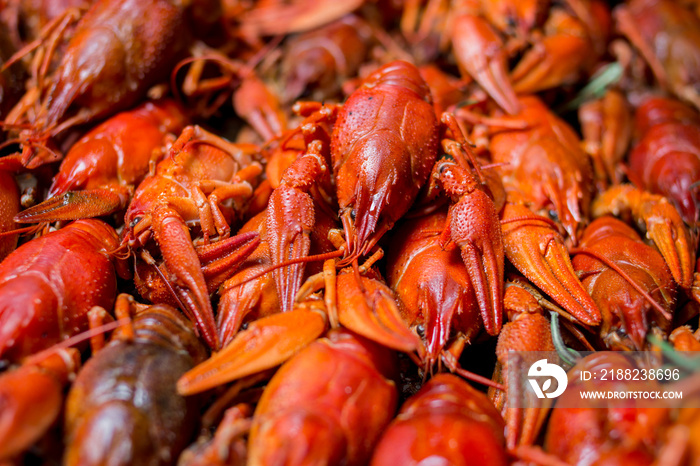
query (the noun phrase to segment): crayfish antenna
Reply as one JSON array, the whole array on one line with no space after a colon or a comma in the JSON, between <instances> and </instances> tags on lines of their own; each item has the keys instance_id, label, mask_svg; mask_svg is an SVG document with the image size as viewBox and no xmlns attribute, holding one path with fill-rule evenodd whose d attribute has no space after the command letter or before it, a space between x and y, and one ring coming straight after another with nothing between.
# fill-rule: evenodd
<instances>
[{"instance_id":1,"label":"crayfish antenna","mask_svg":"<svg viewBox=\"0 0 700 466\"><path fill-rule=\"evenodd\" d=\"M50 50L55 49L55 43L61 38L66 28L82 14L80 7L72 7L67 9L60 15L53 19L43 27L39 37L26 45L12 55L0 68L0 72L4 72L24 57L44 44L47 39L51 38L51 45ZM45 60L50 63L51 54L50 52Z\"/></svg>"},{"instance_id":2,"label":"crayfish antenna","mask_svg":"<svg viewBox=\"0 0 700 466\"><path fill-rule=\"evenodd\" d=\"M186 105L182 93L189 97L221 91L228 91L213 99L212 103L199 111L205 116L211 115L223 105L235 88L235 81L232 77L240 72L240 66L232 60L213 51L209 51L201 55L189 57L180 61L171 72L170 79L170 87L176 100L182 105ZM207 62L214 62L230 75L223 75L217 78L209 78L204 82L199 81ZM177 76L183 67L192 64L187 73L181 90L177 83Z\"/></svg>"},{"instance_id":3,"label":"crayfish antenna","mask_svg":"<svg viewBox=\"0 0 700 466\"><path fill-rule=\"evenodd\" d=\"M75 335L27 357L22 360L22 365L37 365L55 354L73 347L88 340L94 341L95 337L102 336L106 333L117 329L126 327L131 325L131 319L128 313L120 312L116 321L100 306L95 306L89 311L90 321L90 329ZM126 304L128 306L133 299L130 295L122 293L117 297L117 306ZM112 320L103 324L104 319ZM96 317L101 310L99 319Z\"/></svg>"},{"instance_id":4,"label":"crayfish antenna","mask_svg":"<svg viewBox=\"0 0 700 466\"><path fill-rule=\"evenodd\" d=\"M191 321L195 322L195 319L188 307L183 302L179 294L173 287L171 283L157 264L155 260L148 251L144 249L141 252L140 256L150 267L154 268L162 280L171 296L172 296L180 309ZM195 333L199 336L198 327L194 326ZM137 271L137 266L133 268ZM120 247L125 244L123 242ZM129 252L126 254L130 254L130 250ZM136 257L134 257L135 261Z\"/></svg>"},{"instance_id":5,"label":"crayfish antenna","mask_svg":"<svg viewBox=\"0 0 700 466\"><path fill-rule=\"evenodd\" d=\"M131 320L127 317L94 327L86 331L58 343L51 347L34 354L24 359L22 363L36 365L63 350L71 348L85 341L93 339L95 336L102 335L108 332L112 331L130 324Z\"/></svg>"},{"instance_id":6,"label":"crayfish antenna","mask_svg":"<svg viewBox=\"0 0 700 466\"><path fill-rule=\"evenodd\" d=\"M608 344L624 347L620 332L611 332L610 329L620 329L627 335L635 347L640 350L644 348L646 337L652 321L662 329L667 329L673 318L671 312L676 286L659 253L649 254L649 257L656 257L655 262L648 262L644 264L659 264L649 270L640 270L638 266L625 270L630 263L628 257L620 256L614 259L606 256L606 252L598 250L594 243L585 247L572 249L571 253L577 255L573 260L584 270L593 267L606 276L600 287L591 291L605 311L601 332ZM611 217L598 219L592 224L594 228L607 219L614 225L619 224L632 234L636 235L635 231L623 223ZM662 305L650 295L654 287L659 289L664 305ZM625 290L622 298L618 298L615 290ZM639 241L640 247L651 249ZM584 257L579 258L578 255L592 257L593 261ZM612 291L602 295L604 289ZM608 236L599 243L603 245ZM632 289L640 295L635 297ZM624 244L624 237L619 240ZM619 318L619 325L614 321ZM650 307L644 304L645 300ZM623 250L628 250L626 245ZM653 272L654 276L648 275ZM660 282L663 286L659 287Z\"/></svg>"},{"instance_id":7,"label":"crayfish antenna","mask_svg":"<svg viewBox=\"0 0 700 466\"><path fill-rule=\"evenodd\" d=\"M498 390L505 391L505 386L502 384L462 368L459 364L458 360L452 352L454 348L449 349L451 350L444 350L441 354L442 358L441 358L447 368L452 372L457 374L466 379ZM464 345L463 342L457 345L462 347L457 351L460 352Z\"/></svg>"},{"instance_id":8,"label":"crayfish antenna","mask_svg":"<svg viewBox=\"0 0 700 466\"><path fill-rule=\"evenodd\" d=\"M279 268L300 263L305 263L310 262L321 261L342 256L346 252L341 249L339 250L316 255L292 259L270 266L263 270L245 279L231 284L227 288L233 288L241 286L249 282L257 279Z\"/></svg>"},{"instance_id":9,"label":"crayfish antenna","mask_svg":"<svg viewBox=\"0 0 700 466\"><path fill-rule=\"evenodd\" d=\"M31 125L28 123L12 123L5 121L0 121L0 127L7 130L27 130L31 129ZM18 138L13 138L5 141L0 145L0 149L3 149L8 146L14 144L18 144L22 141Z\"/></svg>"},{"instance_id":10,"label":"crayfish antenna","mask_svg":"<svg viewBox=\"0 0 700 466\"><path fill-rule=\"evenodd\" d=\"M107 254L120 260L126 260L131 256L132 252L127 242L122 241L117 248L107 252Z\"/></svg>"},{"instance_id":11,"label":"crayfish antenna","mask_svg":"<svg viewBox=\"0 0 700 466\"><path fill-rule=\"evenodd\" d=\"M47 227L49 223L39 223L41 224L34 225L27 227L1 232L0 233L0 237L8 236L18 234L34 234Z\"/></svg>"}]
</instances>

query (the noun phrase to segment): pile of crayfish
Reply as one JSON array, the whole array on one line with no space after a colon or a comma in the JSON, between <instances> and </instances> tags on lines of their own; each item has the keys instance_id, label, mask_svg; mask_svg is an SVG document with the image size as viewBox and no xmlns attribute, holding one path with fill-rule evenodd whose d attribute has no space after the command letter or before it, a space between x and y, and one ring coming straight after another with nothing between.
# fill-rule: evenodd
<instances>
[{"instance_id":1,"label":"pile of crayfish","mask_svg":"<svg viewBox=\"0 0 700 466\"><path fill-rule=\"evenodd\" d=\"M700 464L700 377L692 371L683 382L684 402L658 409L635 404L605 409L581 402L580 408L521 407L510 373L524 370L507 357L511 351L555 351L570 358L570 388L584 369L633 369L623 352L645 351L676 355L697 371L698 362L679 353L700 350L700 259L700 3L690 0L345 0L60 0L0 0L0 464L132 465L471 464Z\"/></svg>"}]
</instances>

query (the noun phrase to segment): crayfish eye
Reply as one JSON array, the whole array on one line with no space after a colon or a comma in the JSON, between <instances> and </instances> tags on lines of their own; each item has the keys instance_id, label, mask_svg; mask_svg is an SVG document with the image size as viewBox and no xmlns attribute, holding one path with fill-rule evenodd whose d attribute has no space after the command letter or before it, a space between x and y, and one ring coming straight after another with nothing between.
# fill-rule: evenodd
<instances>
[{"instance_id":1,"label":"crayfish eye","mask_svg":"<svg viewBox=\"0 0 700 466\"><path fill-rule=\"evenodd\" d=\"M559 217L556 211L557 210L550 209L548 212L549 217L554 221L557 222L559 221Z\"/></svg>"},{"instance_id":2,"label":"crayfish eye","mask_svg":"<svg viewBox=\"0 0 700 466\"><path fill-rule=\"evenodd\" d=\"M140 216L138 216L134 218L129 225L131 229L132 228L133 228L141 221L142 217Z\"/></svg>"},{"instance_id":3,"label":"crayfish eye","mask_svg":"<svg viewBox=\"0 0 700 466\"><path fill-rule=\"evenodd\" d=\"M424 325L420 324L416 326L416 330L418 334L421 338L424 338L425 336L425 329Z\"/></svg>"},{"instance_id":4,"label":"crayfish eye","mask_svg":"<svg viewBox=\"0 0 700 466\"><path fill-rule=\"evenodd\" d=\"M450 163L452 160L452 162L455 160L450 158L449 160L445 158L439 166L437 170L438 175L441 176L445 175L445 172L449 172L452 167L454 164Z\"/></svg>"},{"instance_id":5,"label":"crayfish eye","mask_svg":"<svg viewBox=\"0 0 700 466\"><path fill-rule=\"evenodd\" d=\"M352 210L351 210L350 214L353 221L355 221L356 217L356 210L354 209Z\"/></svg>"}]
</instances>

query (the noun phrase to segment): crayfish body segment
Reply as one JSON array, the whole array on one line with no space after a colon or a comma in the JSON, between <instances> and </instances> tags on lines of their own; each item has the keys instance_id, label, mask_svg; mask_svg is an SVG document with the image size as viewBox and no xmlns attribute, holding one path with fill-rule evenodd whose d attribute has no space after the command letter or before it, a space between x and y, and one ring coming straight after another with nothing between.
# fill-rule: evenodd
<instances>
[{"instance_id":1,"label":"crayfish body segment","mask_svg":"<svg viewBox=\"0 0 700 466\"><path fill-rule=\"evenodd\" d=\"M118 248L118 238L113 228L101 221L89 219L76 221L61 229L24 244L7 257L0 265L0 358L16 360L34 353L87 329L88 323L87 313L94 305L111 308L117 293L117 271L124 277L129 276L124 264L109 254ZM81 271L77 278L74 271Z\"/></svg>"},{"instance_id":2,"label":"crayfish body segment","mask_svg":"<svg viewBox=\"0 0 700 466\"><path fill-rule=\"evenodd\" d=\"M433 110L430 92L415 66L403 61L395 61L377 70L366 79L361 87L350 96L340 111L332 132L331 151L340 217L343 223L351 257L363 256L393 224L408 211L422 186L427 180L437 156L439 137L438 122Z\"/></svg>"},{"instance_id":3,"label":"crayfish body segment","mask_svg":"<svg viewBox=\"0 0 700 466\"><path fill-rule=\"evenodd\" d=\"M395 361L390 350L345 330L333 330L326 337L311 344L283 365L268 385L255 411L249 442L249 464L256 465L278 463L287 464L302 461L297 455L304 450L305 461L312 459L320 464L334 464L344 461L350 465L366 464L381 433L394 415L398 399L397 389L392 379ZM310 373L316 374L312 379Z\"/></svg>"},{"instance_id":4,"label":"crayfish body segment","mask_svg":"<svg viewBox=\"0 0 700 466\"><path fill-rule=\"evenodd\" d=\"M143 98L151 86L167 76L167 72L184 52L189 34L186 18L186 2L173 2L162 0L134 1L98 0L79 21L66 45L58 66L48 78L38 77L37 82L44 82L44 87L27 93L9 114L7 120L14 124L30 123L31 128L20 131L19 140L23 143L22 160L25 166L32 168L54 160L55 156L41 147L69 127L102 118L133 105ZM48 55L53 50L48 43Z\"/></svg>"},{"instance_id":5,"label":"crayfish body segment","mask_svg":"<svg viewBox=\"0 0 700 466\"><path fill-rule=\"evenodd\" d=\"M385 431L372 457L371 465L398 464L419 464L424 461L445 461L445 464L469 464L469 459L476 461L480 464L497 465L508 465L504 447L504 420L486 397L461 379L451 374L438 374L423 386L419 392L405 402L397 417Z\"/></svg>"},{"instance_id":6,"label":"crayfish body segment","mask_svg":"<svg viewBox=\"0 0 700 466\"><path fill-rule=\"evenodd\" d=\"M195 398L186 399L176 394L175 383L179 376L205 357L207 351L196 337L191 323L178 311L169 306L155 305L150 307L143 306L137 311L133 321L133 337L115 338L88 361L73 385L67 399L66 416L67 446L64 459L66 465L105 464L171 464L188 443L195 428L198 402ZM122 294L118 299L118 306L124 303ZM104 441L103 434L107 435L110 441Z\"/></svg>"}]
</instances>

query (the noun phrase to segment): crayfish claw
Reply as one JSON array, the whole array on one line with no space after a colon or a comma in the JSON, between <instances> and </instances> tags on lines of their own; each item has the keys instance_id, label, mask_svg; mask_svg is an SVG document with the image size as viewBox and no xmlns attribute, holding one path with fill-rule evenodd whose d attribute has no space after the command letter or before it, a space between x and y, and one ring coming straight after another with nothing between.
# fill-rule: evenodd
<instances>
[{"instance_id":1,"label":"crayfish claw","mask_svg":"<svg viewBox=\"0 0 700 466\"><path fill-rule=\"evenodd\" d=\"M452 42L455 54L460 67L470 75L480 84L493 100L507 112L512 115L519 113L521 107L508 76L507 67L507 56L503 42L491 26L482 18L468 13L457 18L453 27Z\"/></svg>"},{"instance_id":2,"label":"crayfish claw","mask_svg":"<svg viewBox=\"0 0 700 466\"><path fill-rule=\"evenodd\" d=\"M418 335L412 332L401 316L392 291L379 281L362 276L358 283L354 273L344 273L337 276L337 289L344 292L336 294L338 301L337 305L339 322L345 327L371 340L390 348L409 353L416 351L421 355L426 351Z\"/></svg>"},{"instance_id":3,"label":"crayfish claw","mask_svg":"<svg viewBox=\"0 0 700 466\"><path fill-rule=\"evenodd\" d=\"M119 185L107 188L76 191L69 191L59 196L55 196L23 211L16 215L14 220L19 223L31 223L64 221L98 217L112 213L127 206L130 196L128 189Z\"/></svg>"},{"instance_id":4,"label":"crayfish claw","mask_svg":"<svg viewBox=\"0 0 700 466\"><path fill-rule=\"evenodd\" d=\"M553 9L545 27L553 31L545 37L531 49L527 51L513 71L510 77L513 83L513 89L518 94L529 94L552 88L575 81L585 70L589 64L590 58L588 54L591 48L591 40L582 22L562 9Z\"/></svg>"},{"instance_id":5,"label":"crayfish claw","mask_svg":"<svg viewBox=\"0 0 700 466\"><path fill-rule=\"evenodd\" d=\"M450 208L449 219L452 240L460 247L461 254L474 288L486 331L492 335L497 335L500 331L502 324L503 301L504 252L502 234L497 212L491 198L483 191L475 189Z\"/></svg>"},{"instance_id":6,"label":"crayfish claw","mask_svg":"<svg viewBox=\"0 0 700 466\"><path fill-rule=\"evenodd\" d=\"M153 222L156 241L160 246L162 255L168 270L181 282L184 292L179 295L185 302L186 311L191 319L195 321L198 329L209 346L215 350L219 350L220 342L216 329L216 325L206 282L202 270L201 264L193 245L189 231L181 216L175 210L168 208L156 209L153 215Z\"/></svg>"},{"instance_id":7,"label":"crayfish claw","mask_svg":"<svg viewBox=\"0 0 700 466\"><path fill-rule=\"evenodd\" d=\"M638 223L643 224L647 232L647 237L653 241L666 262L674 279L681 287L688 289L692 286L695 255L690 232L684 223L677 209L663 196L635 188L630 185L619 185L611 188L594 200L591 210L595 218L608 214L620 215L626 213L630 213Z\"/></svg>"},{"instance_id":8,"label":"crayfish claw","mask_svg":"<svg viewBox=\"0 0 700 466\"><path fill-rule=\"evenodd\" d=\"M327 330L327 320L324 313L311 309L302 308L284 313L280 313L251 322L247 329L238 333L228 346L182 376L177 383L177 391L183 395L192 395L258 372L275 367L284 362L304 347L322 335Z\"/></svg>"},{"instance_id":9,"label":"crayfish claw","mask_svg":"<svg viewBox=\"0 0 700 466\"><path fill-rule=\"evenodd\" d=\"M503 288L502 284L503 268L503 260L501 255L500 262L493 248L485 247L481 250L474 243L469 243L462 246L462 258L466 266L476 294L485 330L491 335L498 335L503 323L502 312Z\"/></svg>"},{"instance_id":10,"label":"crayfish claw","mask_svg":"<svg viewBox=\"0 0 700 466\"><path fill-rule=\"evenodd\" d=\"M568 251L560 234L547 219L537 216L523 205L507 204L503 211L502 227L506 256L513 265L534 284L542 290L578 320L587 325L598 325L601 321L601 313L595 303L583 287L573 269Z\"/></svg>"},{"instance_id":11,"label":"crayfish claw","mask_svg":"<svg viewBox=\"0 0 700 466\"><path fill-rule=\"evenodd\" d=\"M682 287L687 289L692 285L693 275L694 252L688 230L680 219L672 219L660 212L669 210L676 214L675 209L670 203L666 202L654 208L654 213L647 218L647 234L655 243L670 269L675 280Z\"/></svg>"}]
</instances>

